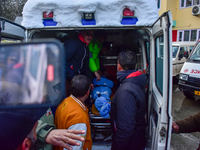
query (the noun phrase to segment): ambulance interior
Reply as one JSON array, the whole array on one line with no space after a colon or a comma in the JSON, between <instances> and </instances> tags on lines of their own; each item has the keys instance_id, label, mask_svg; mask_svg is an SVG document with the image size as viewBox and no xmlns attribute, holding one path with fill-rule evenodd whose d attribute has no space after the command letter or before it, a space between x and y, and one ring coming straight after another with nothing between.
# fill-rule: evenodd
<instances>
[{"instance_id":1,"label":"ambulance interior","mask_svg":"<svg viewBox=\"0 0 200 150\"><path fill-rule=\"evenodd\" d=\"M112 101L113 96L119 85L116 77L117 67L117 57L120 52L125 50L129 50L134 51L137 57L137 63L135 67L136 70L140 69L144 69L148 79L149 57L149 36L148 32L144 30L132 29L122 29L119 28L115 29L94 29L94 32L101 32L101 31L105 33L105 40L103 44L103 50L101 50L99 56L101 65L109 74L108 79L113 81L114 85L112 89L112 93L110 97ZM94 101L91 97L91 102L92 104L90 109L89 107L90 113L91 129L93 142L111 142L111 137L112 133L110 123L110 117L104 118L99 115L97 110L94 105ZM60 40L63 44L66 39L73 37L77 37L80 30L52 30L45 29L47 30L35 30L35 32L30 35L32 39L45 38L55 38ZM146 92L149 90L147 86ZM146 101L148 98L146 95Z\"/></svg>"}]
</instances>

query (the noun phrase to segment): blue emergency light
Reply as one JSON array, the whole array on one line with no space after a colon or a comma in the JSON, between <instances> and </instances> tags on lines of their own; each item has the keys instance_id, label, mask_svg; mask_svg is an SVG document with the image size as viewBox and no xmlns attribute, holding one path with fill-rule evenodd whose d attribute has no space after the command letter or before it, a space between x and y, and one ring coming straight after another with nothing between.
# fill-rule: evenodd
<instances>
[{"instance_id":1,"label":"blue emergency light","mask_svg":"<svg viewBox=\"0 0 200 150\"><path fill-rule=\"evenodd\" d=\"M126 25L132 25L137 24L135 23L139 20L136 18L124 18L121 20L121 24Z\"/></svg>"},{"instance_id":2,"label":"blue emergency light","mask_svg":"<svg viewBox=\"0 0 200 150\"><path fill-rule=\"evenodd\" d=\"M96 21L94 17L94 13L83 13L83 16L81 21L82 23L82 25L96 25Z\"/></svg>"}]
</instances>

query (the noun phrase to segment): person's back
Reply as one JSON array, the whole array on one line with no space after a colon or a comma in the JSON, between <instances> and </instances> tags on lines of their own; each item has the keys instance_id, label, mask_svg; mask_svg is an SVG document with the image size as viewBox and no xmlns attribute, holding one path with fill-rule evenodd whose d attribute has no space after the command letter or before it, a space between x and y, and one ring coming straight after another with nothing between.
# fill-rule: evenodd
<instances>
[{"instance_id":1,"label":"person's back","mask_svg":"<svg viewBox=\"0 0 200 150\"><path fill-rule=\"evenodd\" d=\"M137 149L137 145L139 144L140 145L143 141L143 145L145 145L144 140L145 142L145 117L144 119L145 113L145 108L146 104L145 97L144 85L146 85L145 73L135 77L131 77L126 79L122 82L121 81L121 85L118 89L112 101L112 107L115 107L115 110L119 109L119 106L126 111L125 113L121 112L116 112L116 111L113 113L117 113L116 124L118 124L124 121L120 120L124 118L128 119L124 122L126 124L121 124L125 127L129 130L123 131L123 135L119 135L122 136L120 137L126 139L127 135L131 137L129 142L128 140L127 143L127 147L124 149ZM120 98L123 92L123 95L126 95L126 99L122 98L120 100ZM126 113L126 117L122 116ZM132 127L127 125L132 124ZM127 132L129 131L133 131L131 133ZM132 118L136 118L133 121ZM131 97L133 96L134 98Z\"/></svg>"},{"instance_id":2,"label":"person's back","mask_svg":"<svg viewBox=\"0 0 200 150\"><path fill-rule=\"evenodd\" d=\"M89 78L83 75L76 75L72 80L70 84L70 88L72 95L71 95L63 100L59 105L56 111L55 116L55 124L58 129L73 129L86 130L86 133L81 135L85 138L85 142L81 143L79 147L72 147L75 149L80 149L87 150L85 149L91 150L92 144L91 134L90 127L89 116L87 107L84 105L84 101L88 98L90 91L91 86L91 82ZM56 150L61 150L64 148L60 147L55 147Z\"/></svg>"},{"instance_id":3,"label":"person's back","mask_svg":"<svg viewBox=\"0 0 200 150\"><path fill-rule=\"evenodd\" d=\"M90 126L88 114L88 109L82 104L81 106L80 102L75 100L77 98L70 96L68 98L64 99L58 107L56 111L55 118L55 124L58 129L72 129L69 127L72 127L76 125L76 124L78 125L77 127L76 129L83 130L81 123L82 124L84 124L87 126L87 130L85 139L85 143L83 147L83 149L85 149L92 144L90 129ZM60 147L55 147L55 150L61 150L64 148Z\"/></svg>"},{"instance_id":4,"label":"person's back","mask_svg":"<svg viewBox=\"0 0 200 150\"><path fill-rule=\"evenodd\" d=\"M134 53L130 51L125 52L121 52L119 55L118 66L117 79L119 80L120 86L117 90L111 102L111 122L113 129L113 135L112 150L143 150L145 147L145 111L146 109L145 88L147 81L146 75L141 72L143 71L138 71L134 70L135 66L136 58Z\"/></svg>"}]
</instances>

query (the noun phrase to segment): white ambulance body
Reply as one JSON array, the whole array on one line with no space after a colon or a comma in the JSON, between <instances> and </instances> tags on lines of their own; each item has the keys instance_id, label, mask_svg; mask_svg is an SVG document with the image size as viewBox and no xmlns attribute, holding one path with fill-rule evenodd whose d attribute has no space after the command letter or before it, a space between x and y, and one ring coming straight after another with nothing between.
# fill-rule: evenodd
<instances>
[{"instance_id":1,"label":"white ambulance body","mask_svg":"<svg viewBox=\"0 0 200 150\"><path fill-rule=\"evenodd\" d=\"M169 150L170 146L172 118L171 113L172 91L172 16L170 11L165 13L159 17L156 2L155 0L136 0L132 1L126 0L123 1L119 0L93 0L88 2L87 0L76 0L72 1L60 0L56 1L52 0L28 0L24 7L22 25L26 27L26 40L34 39L53 38L59 39L62 42L71 37L77 36L77 33L83 30L103 31L107 36L105 40L109 50L103 55L101 57L103 61L103 65L110 74L115 84L117 83L116 76L117 57L119 52L127 49L135 52L137 56L137 60L136 69L145 69L148 79L148 85L146 91L147 108L146 117L147 128L146 133L147 140L146 149L157 150ZM106 133L107 125L109 125L109 118L107 122L103 124L100 122L99 124L92 121L91 125L93 132Z\"/></svg>"},{"instance_id":2,"label":"white ambulance body","mask_svg":"<svg viewBox=\"0 0 200 150\"><path fill-rule=\"evenodd\" d=\"M198 40L191 53L189 57L185 63L184 64L181 70L179 78L179 87L182 92L183 90L184 95L189 98L194 98L194 96L200 96L200 40Z\"/></svg>"}]
</instances>

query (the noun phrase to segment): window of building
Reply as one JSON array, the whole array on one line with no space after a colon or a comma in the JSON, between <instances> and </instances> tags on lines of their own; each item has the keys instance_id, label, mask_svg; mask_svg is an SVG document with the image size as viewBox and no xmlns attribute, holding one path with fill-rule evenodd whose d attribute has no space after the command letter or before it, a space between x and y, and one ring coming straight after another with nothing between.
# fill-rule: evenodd
<instances>
[{"instance_id":1,"label":"window of building","mask_svg":"<svg viewBox=\"0 0 200 150\"><path fill-rule=\"evenodd\" d=\"M196 41L197 35L197 30L191 30L191 36L190 41Z\"/></svg>"},{"instance_id":2,"label":"window of building","mask_svg":"<svg viewBox=\"0 0 200 150\"><path fill-rule=\"evenodd\" d=\"M184 33L184 41L189 41L189 37L190 31L189 30L185 30Z\"/></svg>"},{"instance_id":3,"label":"window of building","mask_svg":"<svg viewBox=\"0 0 200 150\"><path fill-rule=\"evenodd\" d=\"M178 35L177 33L178 38L177 36L177 41L198 41L196 40L200 39L200 29L196 29L198 30L178 30Z\"/></svg>"},{"instance_id":4,"label":"window of building","mask_svg":"<svg viewBox=\"0 0 200 150\"><path fill-rule=\"evenodd\" d=\"M182 32L179 32L179 41L182 41Z\"/></svg>"},{"instance_id":5,"label":"window of building","mask_svg":"<svg viewBox=\"0 0 200 150\"><path fill-rule=\"evenodd\" d=\"M189 7L200 4L200 0L180 0L180 8L182 8L180 9Z\"/></svg>"},{"instance_id":6,"label":"window of building","mask_svg":"<svg viewBox=\"0 0 200 150\"><path fill-rule=\"evenodd\" d=\"M200 3L200 1L198 0L193 0L193 5L199 5Z\"/></svg>"},{"instance_id":7,"label":"window of building","mask_svg":"<svg viewBox=\"0 0 200 150\"><path fill-rule=\"evenodd\" d=\"M186 0L186 7L192 6L192 0Z\"/></svg>"},{"instance_id":8,"label":"window of building","mask_svg":"<svg viewBox=\"0 0 200 150\"><path fill-rule=\"evenodd\" d=\"M158 9L162 8L161 7L161 3L160 5L161 1L162 0L156 0Z\"/></svg>"}]
</instances>

